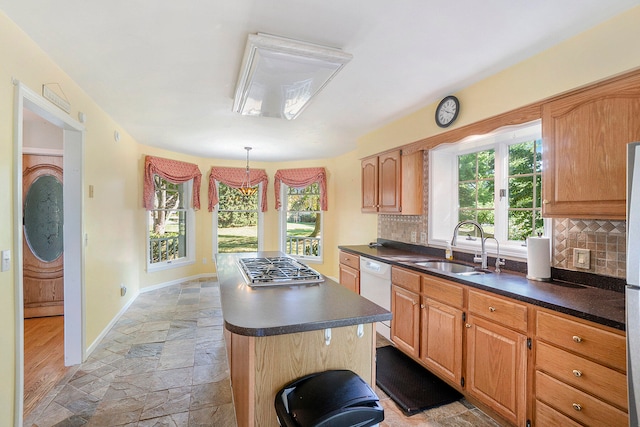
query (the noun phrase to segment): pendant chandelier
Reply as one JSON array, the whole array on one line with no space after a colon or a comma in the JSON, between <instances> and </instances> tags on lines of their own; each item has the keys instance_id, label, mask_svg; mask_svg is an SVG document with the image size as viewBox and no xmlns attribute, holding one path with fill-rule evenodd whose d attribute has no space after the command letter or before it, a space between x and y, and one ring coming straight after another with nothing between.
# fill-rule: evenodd
<instances>
[{"instance_id":1,"label":"pendant chandelier","mask_svg":"<svg viewBox=\"0 0 640 427\"><path fill-rule=\"evenodd\" d=\"M257 186L251 186L250 172L249 165L249 152L253 147L243 147L247 152L246 175L246 177L242 184L238 189L238 190L243 196L248 197L254 195L257 191Z\"/></svg>"}]
</instances>

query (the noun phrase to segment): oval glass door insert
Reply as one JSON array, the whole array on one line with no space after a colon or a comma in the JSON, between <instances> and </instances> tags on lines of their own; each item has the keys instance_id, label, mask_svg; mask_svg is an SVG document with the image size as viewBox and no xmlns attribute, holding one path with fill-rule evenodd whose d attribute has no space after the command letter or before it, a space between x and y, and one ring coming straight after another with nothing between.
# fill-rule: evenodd
<instances>
[{"instance_id":1,"label":"oval glass door insert","mask_svg":"<svg viewBox=\"0 0 640 427\"><path fill-rule=\"evenodd\" d=\"M24 229L26 241L35 256L45 262L51 262L58 258L63 252L63 189L62 184L54 175L44 175L37 178L30 187L25 198L24 209Z\"/></svg>"}]
</instances>

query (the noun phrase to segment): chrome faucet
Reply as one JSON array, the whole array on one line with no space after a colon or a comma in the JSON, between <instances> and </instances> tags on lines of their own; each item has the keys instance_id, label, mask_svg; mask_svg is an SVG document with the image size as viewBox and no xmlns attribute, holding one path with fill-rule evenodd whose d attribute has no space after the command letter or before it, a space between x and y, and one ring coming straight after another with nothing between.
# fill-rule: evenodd
<instances>
[{"instance_id":1,"label":"chrome faucet","mask_svg":"<svg viewBox=\"0 0 640 427\"><path fill-rule=\"evenodd\" d=\"M471 220L465 220L458 223L454 229L453 236L451 242L451 246L456 246L457 234L458 230L462 225L469 224L475 226L480 231L481 245L481 258L474 257L474 262L481 262L481 269L487 269L487 255L485 245L485 236L484 231L482 227L478 222Z\"/></svg>"},{"instance_id":2,"label":"chrome faucet","mask_svg":"<svg viewBox=\"0 0 640 427\"><path fill-rule=\"evenodd\" d=\"M496 274L501 272L501 268L500 267L505 265L505 261L500 259L500 248L499 241L494 237L488 237L484 240L492 239L496 241L497 249L495 265L495 270Z\"/></svg>"}]
</instances>

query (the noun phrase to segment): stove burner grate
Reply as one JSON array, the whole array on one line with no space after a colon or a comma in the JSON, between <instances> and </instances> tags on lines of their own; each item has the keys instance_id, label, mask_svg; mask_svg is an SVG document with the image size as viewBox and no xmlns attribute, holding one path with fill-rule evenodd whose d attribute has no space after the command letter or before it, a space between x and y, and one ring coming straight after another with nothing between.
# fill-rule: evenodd
<instances>
[{"instance_id":1,"label":"stove burner grate","mask_svg":"<svg viewBox=\"0 0 640 427\"><path fill-rule=\"evenodd\" d=\"M323 277L313 269L301 263L290 257L263 257L259 258L239 258L240 267L247 280L247 283L251 286L290 285L301 284L318 283L324 281Z\"/></svg>"}]
</instances>

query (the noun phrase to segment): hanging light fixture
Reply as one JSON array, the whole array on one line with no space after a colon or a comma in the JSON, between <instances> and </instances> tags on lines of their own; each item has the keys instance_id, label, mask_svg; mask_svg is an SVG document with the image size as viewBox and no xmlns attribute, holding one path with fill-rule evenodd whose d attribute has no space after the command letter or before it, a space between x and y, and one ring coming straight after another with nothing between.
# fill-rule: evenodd
<instances>
[{"instance_id":1,"label":"hanging light fixture","mask_svg":"<svg viewBox=\"0 0 640 427\"><path fill-rule=\"evenodd\" d=\"M246 178L242 183L241 187L238 188L238 190L243 196L248 197L254 195L257 191L257 186L251 186L250 172L249 165L249 152L253 147L243 147L247 152L246 174Z\"/></svg>"}]
</instances>

